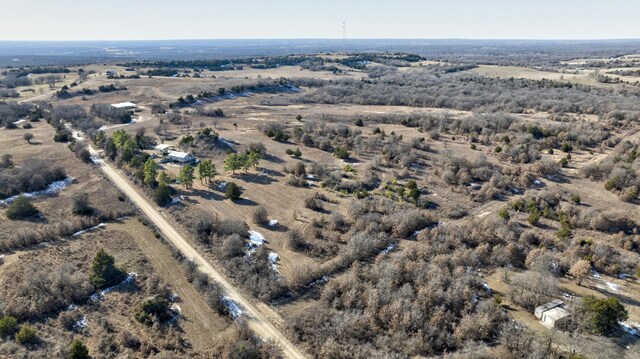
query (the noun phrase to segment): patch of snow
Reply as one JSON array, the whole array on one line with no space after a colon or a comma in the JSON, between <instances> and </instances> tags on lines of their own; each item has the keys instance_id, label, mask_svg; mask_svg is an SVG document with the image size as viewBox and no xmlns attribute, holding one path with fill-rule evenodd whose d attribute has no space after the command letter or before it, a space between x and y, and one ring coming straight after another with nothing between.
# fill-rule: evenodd
<instances>
[{"instance_id":1,"label":"patch of snow","mask_svg":"<svg viewBox=\"0 0 640 359\"><path fill-rule=\"evenodd\" d=\"M72 184L73 178L70 177L65 179L53 182L44 190L25 193L22 194L23 196L28 197L43 196L56 194L66 187ZM0 204L10 204L20 195L16 195L8 198L4 200L0 200Z\"/></svg>"},{"instance_id":2,"label":"patch of snow","mask_svg":"<svg viewBox=\"0 0 640 359\"><path fill-rule=\"evenodd\" d=\"M472 297L471 301L474 305L478 303L479 301L478 296L474 294Z\"/></svg>"},{"instance_id":3,"label":"patch of snow","mask_svg":"<svg viewBox=\"0 0 640 359\"><path fill-rule=\"evenodd\" d=\"M249 240L252 245L256 247L263 245L265 240L264 236L258 232L257 231L249 230Z\"/></svg>"},{"instance_id":4,"label":"patch of snow","mask_svg":"<svg viewBox=\"0 0 640 359\"><path fill-rule=\"evenodd\" d=\"M104 131L110 129L122 127L134 124L138 122L138 119L134 119L132 118L130 122L126 123L119 124L113 125L106 125L99 128L99 131Z\"/></svg>"},{"instance_id":5,"label":"patch of snow","mask_svg":"<svg viewBox=\"0 0 640 359\"><path fill-rule=\"evenodd\" d=\"M181 309L179 305L174 303L174 304L171 305L170 309L175 312L179 314L181 313Z\"/></svg>"},{"instance_id":6,"label":"patch of snow","mask_svg":"<svg viewBox=\"0 0 640 359\"><path fill-rule=\"evenodd\" d=\"M540 185L543 183L538 179L534 179L533 182L535 185Z\"/></svg>"},{"instance_id":7,"label":"patch of snow","mask_svg":"<svg viewBox=\"0 0 640 359\"><path fill-rule=\"evenodd\" d=\"M278 220L270 220L268 224L269 227L273 227L277 226L278 222Z\"/></svg>"},{"instance_id":8,"label":"patch of snow","mask_svg":"<svg viewBox=\"0 0 640 359\"><path fill-rule=\"evenodd\" d=\"M218 189L222 191L226 190L227 184L227 182L223 182L218 185Z\"/></svg>"},{"instance_id":9,"label":"patch of snow","mask_svg":"<svg viewBox=\"0 0 640 359\"><path fill-rule=\"evenodd\" d=\"M315 286L326 283L329 281L329 276L325 275L323 277L310 283L310 286L314 287Z\"/></svg>"},{"instance_id":10,"label":"patch of snow","mask_svg":"<svg viewBox=\"0 0 640 359\"><path fill-rule=\"evenodd\" d=\"M218 137L218 141L219 141L228 146L232 148L235 147L235 144L221 137Z\"/></svg>"},{"instance_id":11,"label":"patch of snow","mask_svg":"<svg viewBox=\"0 0 640 359\"><path fill-rule=\"evenodd\" d=\"M26 119L23 119L13 122L14 125L17 125L28 121L24 120Z\"/></svg>"},{"instance_id":12,"label":"patch of snow","mask_svg":"<svg viewBox=\"0 0 640 359\"><path fill-rule=\"evenodd\" d=\"M492 294L492 290L491 289L488 285L489 284L483 283L482 284L482 285L489 296L490 295Z\"/></svg>"},{"instance_id":13,"label":"patch of snow","mask_svg":"<svg viewBox=\"0 0 640 359\"><path fill-rule=\"evenodd\" d=\"M105 227L106 225L105 223L101 223L97 225L87 229L76 232L71 236L75 237L91 231L101 228Z\"/></svg>"},{"instance_id":14,"label":"patch of snow","mask_svg":"<svg viewBox=\"0 0 640 359\"><path fill-rule=\"evenodd\" d=\"M492 212L488 211L486 211L476 216L479 218L483 218L490 214Z\"/></svg>"},{"instance_id":15,"label":"patch of snow","mask_svg":"<svg viewBox=\"0 0 640 359\"><path fill-rule=\"evenodd\" d=\"M73 311L78 309L78 306L74 304L70 304L67 308L66 310L69 311Z\"/></svg>"},{"instance_id":16,"label":"patch of snow","mask_svg":"<svg viewBox=\"0 0 640 359\"><path fill-rule=\"evenodd\" d=\"M315 179L315 176L310 174L308 174L307 173L306 178L311 180Z\"/></svg>"},{"instance_id":17,"label":"patch of snow","mask_svg":"<svg viewBox=\"0 0 640 359\"><path fill-rule=\"evenodd\" d=\"M310 187L314 185L313 184L311 181L307 181L307 185Z\"/></svg>"},{"instance_id":18,"label":"patch of snow","mask_svg":"<svg viewBox=\"0 0 640 359\"><path fill-rule=\"evenodd\" d=\"M481 188L481 185L477 183L472 183L471 182L470 187L474 189L478 189Z\"/></svg>"},{"instance_id":19,"label":"patch of snow","mask_svg":"<svg viewBox=\"0 0 640 359\"><path fill-rule=\"evenodd\" d=\"M242 309L232 300L229 297L225 296L222 299L223 304L226 306L229 312L230 316L234 319L240 317L243 313Z\"/></svg>"},{"instance_id":20,"label":"patch of snow","mask_svg":"<svg viewBox=\"0 0 640 359\"><path fill-rule=\"evenodd\" d=\"M631 278L632 277L627 274L623 273L621 274L620 275L619 273L618 278L623 279Z\"/></svg>"},{"instance_id":21,"label":"patch of snow","mask_svg":"<svg viewBox=\"0 0 640 359\"><path fill-rule=\"evenodd\" d=\"M605 282L606 285L610 291L614 292L618 292L619 290L619 286L617 284L610 282Z\"/></svg>"},{"instance_id":22,"label":"patch of snow","mask_svg":"<svg viewBox=\"0 0 640 359\"><path fill-rule=\"evenodd\" d=\"M180 202L180 199L177 197L172 197L171 202L171 204L176 204Z\"/></svg>"},{"instance_id":23,"label":"patch of snow","mask_svg":"<svg viewBox=\"0 0 640 359\"><path fill-rule=\"evenodd\" d=\"M169 300L173 302L175 302L179 300L179 295L176 293L174 292L173 291L169 297Z\"/></svg>"},{"instance_id":24,"label":"patch of snow","mask_svg":"<svg viewBox=\"0 0 640 359\"><path fill-rule=\"evenodd\" d=\"M133 282L137 276L137 273L133 272L129 273L127 277L120 283L113 286L105 289L99 292L94 294L90 297L91 301L96 302L101 300L104 296L112 291L117 288L121 286L127 285Z\"/></svg>"},{"instance_id":25,"label":"patch of snow","mask_svg":"<svg viewBox=\"0 0 640 359\"><path fill-rule=\"evenodd\" d=\"M600 279L601 277L601 276L598 272L594 270L590 276L595 279Z\"/></svg>"},{"instance_id":26,"label":"patch of snow","mask_svg":"<svg viewBox=\"0 0 640 359\"><path fill-rule=\"evenodd\" d=\"M621 322L619 323L624 331L632 335L640 337L640 324L639 324L635 322L631 322L625 321L626 322Z\"/></svg>"},{"instance_id":27,"label":"patch of snow","mask_svg":"<svg viewBox=\"0 0 640 359\"><path fill-rule=\"evenodd\" d=\"M76 330L81 330L85 328L88 324L88 323L86 315L83 315L80 320L79 320L73 325L73 329Z\"/></svg>"},{"instance_id":28,"label":"patch of snow","mask_svg":"<svg viewBox=\"0 0 640 359\"><path fill-rule=\"evenodd\" d=\"M396 248L396 244L394 243L390 243L382 252L382 253L387 254L389 253Z\"/></svg>"},{"instance_id":29,"label":"patch of snow","mask_svg":"<svg viewBox=\"0 0 640 359\"><path fill-rule=\"evenodd\" d=\"M270 252L268 256L268 260L270 264L272 269L276 272L279 273L278 269L277 268L277 263L279 259L278 254L274 252Z\"/></svg>"},{"instance_id":30,"label":"patch of snow","mask_svg":"<svg viewBox=\"0 0 640 359\"><path fill-rule=\"evenodd\" d=\"M246 253L246 257L250 257L256 250L256 249L264 244L265 240L264 236L260 233L256 231L250 230L249 231L249 243L246 244L247 249Z\"/></svg>"}]
</instances>

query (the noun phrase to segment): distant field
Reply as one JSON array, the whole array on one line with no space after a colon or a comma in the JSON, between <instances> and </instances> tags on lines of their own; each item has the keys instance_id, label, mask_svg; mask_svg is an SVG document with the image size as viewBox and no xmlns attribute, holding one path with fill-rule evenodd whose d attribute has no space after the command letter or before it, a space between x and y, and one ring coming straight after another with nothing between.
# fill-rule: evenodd
<instances>
[{"instance_id":1,"label":"distant field","mask_svg":"<svg viewBox=\"0 0 640 359\"><path fill-rule=\"evenodd\" d=\"M613 85L600 83L592 75L591 77L592 71L582 71L579 73L567 73L547 71L543 71L522 67L506 66L480 65L480 66L470 71L486 76L505 78L518 78L536 80L541 80L545 79L549 80L569 82L578 84L602 87L609 87Z\"/></svg>"}]
</instances>

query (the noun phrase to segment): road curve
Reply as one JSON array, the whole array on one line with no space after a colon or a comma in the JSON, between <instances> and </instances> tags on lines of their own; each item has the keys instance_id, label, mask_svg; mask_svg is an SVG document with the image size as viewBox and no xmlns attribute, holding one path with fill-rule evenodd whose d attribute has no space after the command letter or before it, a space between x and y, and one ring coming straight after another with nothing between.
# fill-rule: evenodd
<instances>
[{"instance_id":1,"label":"road curve","mask_svg":"<svg viewBox=\"0 0 640 359\"><path fill-rule=\"evenodd\" d=\"M271 340L278 344L287 358L297 359L307 357L298 349L277 329L265 317L250 301L246 299L203 257L176 231L156 208L131 185L127 178L116 170L108 163L101 159L93 147L88 146L95 163L118 188L153 222L166 238L188 258L194 261L201 271L208 275L221 286L227 297L241 307L245 319L250 328L259 336L266 340Z\"/></svg>"}]
</instances>

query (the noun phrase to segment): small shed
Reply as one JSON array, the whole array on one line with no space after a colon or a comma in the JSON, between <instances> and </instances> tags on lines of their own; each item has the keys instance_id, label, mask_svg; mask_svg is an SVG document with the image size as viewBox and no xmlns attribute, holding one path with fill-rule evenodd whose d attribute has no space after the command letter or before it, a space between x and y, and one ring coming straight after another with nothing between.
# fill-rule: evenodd
<instances>
[{"instance_id":1,"label":"small shed","mask_svg":"<svg viewBox=\"0 0 640 359\"><path fill-rule=\"evenodd\" d=\"M566 324L569 319L569 312L562 307L556 307L544 312L542 316L542 324L549 328L561 328Z\"/></svg>"},{"instance_id":2,"label":"small shed","mask_svg":"<svg viewBox=\"0 0 640 359\"><path fill-rule=\"evenodd\" d=\"M564 307L564 302L561 300L555 300L549 303L548 303L536 308L534 313L538 319L542 322L542 324L549 328L561 328L566 325L570 318L570 314Z\"/></svg>"},{"instance_id":3,"label":"small shed","mask_svg":"<svg viewBox=\"0 0 640 359\"><path fill-rule=\"evenodd\" d=\"M177 162L184 163L192 162L194 159L193 155L189 153L182 152L176 151L172 151L166 156L169 160Z\"/></svg>"},{"instance_id":4,"label":"small shed","mask_svg":"<svg viewBox=\"0 0 640 359\"><path fill-rule=\"evenodd\" d=\"M554 308L563 306L564 302L563 301L558 299L551 302L545 304L536 308L534 312L535 316L542 321L543 313Z\"/></svg>"},{"instance_id":5,"label":"small shed","mask_svg":"<svg viewBox=\"0 0 640 359\"><path fill-rule=\"evenodd\" d=\"M160 144L154 147L154 149L158 152L164 155L168 154L168 153L174 149L174 147L173 145L165 144Z\"/></svg>"}]
</instances>

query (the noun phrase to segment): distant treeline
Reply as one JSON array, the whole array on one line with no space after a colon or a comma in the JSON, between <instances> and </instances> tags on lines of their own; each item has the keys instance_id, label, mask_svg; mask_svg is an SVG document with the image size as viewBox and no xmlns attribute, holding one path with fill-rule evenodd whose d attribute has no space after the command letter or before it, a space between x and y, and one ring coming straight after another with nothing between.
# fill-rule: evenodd
<instances>
[{"instance_id":1,"label":"distant treeline","mask_svg":"<svg viewBox=\"0 0 640 359\"><path fill-rule=\"evenodd\" d=\"M595 87L548 80L504 79L485 77L466 71L448 71L443 66L426 67L422 70L410 72L390 72L377 79L327 81L300 79L292 80L297 86L319 87L317 91L309 93L301 98L301 102L314 103L350 103L368 105L381 105L446 108L467 111L522 113L531 110L548 112L556 114L570 113L583 114L593 114L608 118L615 117L621 120L637 120L640 112L640 90L630 87L619 89Z\"/></svg>"},{"instance_id":2,"label":"distant treeline","mask_svg":"<svg viewBox=\"0 0 640 359\"><path fill-rule=\"evenodd\" d=\"M418 55L401 53L365 53L363 54L351 54L345 58L336 60L320 58L315 55L282 56L268 57L256 57L218 60L184 60L162 61L140 61L121 64L121 66L132 67L153 67L157 69L147 71L145 74L155 76L173 76L177 75L176 69L181 69L188 68L196 70L222 71L243 69L246 66L257 69L264 69L275 68L283 66L294 66L311 62L316 64L320 62L324 64L326 62L340 64L353 68L364 68L367 63L380 61L382 62L391 61L416 62L426 59Z\"/></svg>"}]
</instances>

